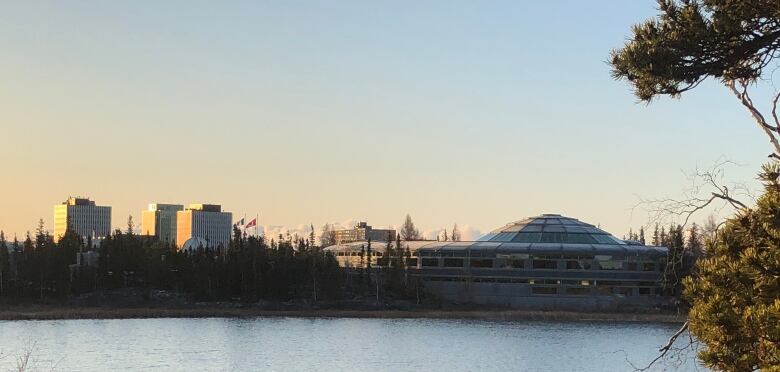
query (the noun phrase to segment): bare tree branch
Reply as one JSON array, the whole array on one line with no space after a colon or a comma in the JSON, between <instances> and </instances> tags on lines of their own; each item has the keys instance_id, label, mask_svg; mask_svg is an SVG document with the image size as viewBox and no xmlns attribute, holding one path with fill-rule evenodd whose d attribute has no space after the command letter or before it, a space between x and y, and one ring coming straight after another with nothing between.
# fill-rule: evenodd
<instances>
[{"instance_id":1,"label":"bare tree branch","mask_svg":"<svg viewBox=\"0 0 780 372\"><path fill-rule=\"evenodd\" d=\"M666 344L659 348L659 355L643 368L638 368L629 362L631 364L635 371L645 371L649 370L652 366L660 360L666 357L669 352L673 350L680 351L690 348L695 344L695 342L689 332L689 343L682 348L673 349L673 347L679 337L688 330L689 323L686 321L669 339Z\"/></svg>"},{"instance_id":2,"label":"bare tree branch","mask_svg":"<svg viewBox=\"0 0 780 372\"><path fill-rule=\"evenodd\" d=\"M740 81L739 83L742 88L741 92L737 89L735 80L728 80L724 83L729 89L740 101L744 107L746 107L758 124L760 128L764 131L774 148L774 157L777 158L780 154L780 143L775 133L780 133L780 128L769 124L759 110L755 106L752 101L747 92L748 82L744 81Z\"/></svg>"},{"instance_id":3,"label":"bare tree branch","mask_svg":"<svg viewBox=\"0 0 780 372\"><path fill-rule=\"evenodd\" d=\"M682 221L683 229L696 214L708 208L722 209L727 207L739 210L748 207L744 199L755 201L753 190L743 183L725 183L725 168L732 165L737 166L741 165L729 160L719 160L711 168L702 170L697 168L692 172L683 172L690 182L689 188L683 191L682 196L674 198L642 199L632 207L632 211L641 206L648 211L648 227L654 223L664 222L670 219L674 222ZM721 200L724 203L716 203Z\"/></svg>"}]
</instances>

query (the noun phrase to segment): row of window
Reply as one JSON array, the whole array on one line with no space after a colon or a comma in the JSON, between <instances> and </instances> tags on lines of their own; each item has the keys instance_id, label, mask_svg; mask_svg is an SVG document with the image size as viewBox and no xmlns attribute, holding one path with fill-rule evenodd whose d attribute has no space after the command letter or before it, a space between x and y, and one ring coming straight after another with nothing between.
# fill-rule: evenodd
<instances>
[{"instance_id":1,"label":"row of window","mask_svg":"<svg viewBox=\"0 0 780 372\"><path fill-rule=\"evenodd\" d=\"M561 294L577 296L600 295L644 296L651 295L662 295L662 288L655 286L634 287L632 286L615 286L604 284L600 284L593 286L571 286L559 287L539 280L517 279L491 278L474 278L471 282L482 283L519 283L531 285L531 295L556 295ZM432 281L465 281L461 278L430 277L425 280ZM625 283L629 285L632 283Z\"/></svg>"},{"instance_id":2,"label":"row of window","mask_svg":"<svg viewBox=\"0 0 780 372\"><path fill-rule=\"evenodd\" d=\"M534 243L557 243L580 244L625 244L618 240L607 234L598 234L582 232L578 233L556 232L524 232L516 233L514 232L500 233L495 236L490 238L489 241L494 242Z\"/></svg>"},{"instance_id":3,"label":"row of window","mask_svg":"<svg viewBox=\"0 0 780 372\"><path fill-rule=\"evenodd\" d=\"M652 262L624 262L621 260L611 260L597 261L581 260L579 261L569 260L565 262L565 270L614 270L637 271L656 271L656 263ZM529 268L535 270L557 270L559 267L559 261L555 260L530 260L530 267L527 267L526 260L520 259L496 259L480 258L468 260L468 266L474 268L524 269ZM428 267L463 268L466 264L466 260L462 258L422 258L421 267Z\"/></svg>"}]
</instances>

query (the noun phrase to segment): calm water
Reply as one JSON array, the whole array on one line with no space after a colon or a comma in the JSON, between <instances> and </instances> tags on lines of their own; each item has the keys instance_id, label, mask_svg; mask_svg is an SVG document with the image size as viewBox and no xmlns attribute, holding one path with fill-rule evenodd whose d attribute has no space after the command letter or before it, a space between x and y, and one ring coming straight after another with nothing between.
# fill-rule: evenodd
<instances>
[{"instance_id":1,"label":"calm water","mask_svg":"<svg viewBox=\"0 0 780 372\"><path fill-rule=\"evenodd\" d=\"M34 370L85 371L156 370L189 371L448 371L633 371L627 359L638 365L650 361L658 348L677 328L672 324L644 324L589 322L509 322L430 320L258 318L254 319L212 319L78 320L50 321L0 321L0 350L5 356L0 362L0 372L15 368L15 359L29 342L34 344ZM695 364L693 355L689 353L685 358L661 365L654 370L685 371L704 370Z\"/></svg>"}]
</instances>

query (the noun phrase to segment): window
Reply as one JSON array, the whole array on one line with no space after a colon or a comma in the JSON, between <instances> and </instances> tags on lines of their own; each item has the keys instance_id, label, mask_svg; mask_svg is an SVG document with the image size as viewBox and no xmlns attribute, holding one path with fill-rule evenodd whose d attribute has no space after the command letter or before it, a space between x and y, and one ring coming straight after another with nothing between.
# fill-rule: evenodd
<instances>
[{"instance_id":1,"label":"window","mask_svg":"<svg viewBox=\"0 0 780 372\"><path fill-rule=\"evenodd\" d=\"M542 233L541 240L542 243L559 243L563 242L563 237L564 233L552 233L544 232L546 233Z\"/></svg>"},{"instance_id":2,"label":"window","mask_svg":"<svg viewBox=\"0 0 780 372\"><path fill-rule=\"evenodd\" d=\"M446 267L463 267L463 262L464 260L460 258L446 258L445 257L443 266Z\"/></svg>"},{"instance_id":3,"label":"window","mask_svg":"<svg viewBox=\"0 0 780 372\"><path fill-rule=\"evenodd\" d=\"M586 295L590 294L590 289L586 287L568 287L570 288L566 288L566 294L569 295Z\"/></svg>"},{"instance_id":4,"label":"window","mask_svg":"<svg viewBox=\"0 0 780 372\"><path fill-rule=\"evenodd\" d=\"M589 261L566 261L566 269L569 270L586 270L590 269L591 265Z\"/></svg>"},{"instance_id":5,"label":"window","mask_svg":"<svg viewBox=\"0 0 780 372\"><path fill-rule=\"evenodd\" d=\"M642 266L642 271L655 271L655 264L652 262L644 262Z\"/></svg>"},{"instance_id":6,"label":"window","mask_svg":"<svg viewBox=\"0 0 780 372\"><path fill-rule=\"evenodd\" d=\"M492 268L493 266L493 259L472 259L470 265L471 267L482 268Z\"/></svg>"},{"instance_id":7,"label":"window","mask_svg":"<svg viewBox=\"0 0 780 372\"><path fill-rule=\"evenodd\" d=\"M602 270L621 270L623 261L621 260L606 260L604 261L600 261L599 263L601 271Z\"/></svg>"},{"instance_id":8,"label":"window","mask_svg":"<svg viewBox=\"0 0 780 372\"><path fill-rule=\"evenodd\" d=\"M514 242L525 243L534 243L539 242L541 235L541 233L537 232L538 233L521 232L516 235L512 241Z\"/></svg>"},{"instance_id":9,"label":"window","mask_svg":"<svg viewBox=\"0 0 780 372\"><path fill-rule=\"evenodd\" d=\"M632 296L633 294L633 288L627 287L617 287L616 290L617 293L624 296Z\"/></svg>"},{"instance_id":10,"label":"window","mask_svg":"<svg viewBox=\"0 0 780 372\"><path fill-rule=\"evenodd\" d=\"M550 270L558 269L557 268L557 261L551 260L534 260L532 261L533 267L533 269Z\"/></svg>"},{"instance_id":11,"label":"window","mask_svg":"<svg viewBox=\"0 0 780 372\"><path fill-rule=\"evenodd\" d=\"M532 294L537 295L556 295L557 293L557 287L532 287L531 290Z\"/></svg>"},{"instance_id":12,"label":"window","mask_svg":"<svg viewBox=\"0 0 780 372\"><path fill-rule=\"evenodd\" d=\"M514 238L517 233L513 232L509 233L500 233L498 234L494 237L490 239L490 241L505 242L510 242Z\"/></svg>"},{"instance_id":13,"label":"window","mask_svg":"<svg viewBox=\"0 0 780 372\"><path fill-rule=\"evenodd\" d=\"M524 267L525 261L521 259L517 259L505 258L506 259L501 259L499 260L500 264L501 269L523 269Z\"/></svg>"},{"instance_id":14,"label":"window","mask_svg":"<svg viewBox=\"0 0 780 372\"><path fill-rule=\"evenodd\" d=\"M615 239L608 235L604 234L593 234L592 236L598 243L603 244L622 244Z\"/></svg>"},{"instance_id":15,"label":"window","mask_svg":"<svg viewBox=\"0 0 780 372\"><path fill-rule=\"evenodd\" d=\"M438 264L439 260L436 258L423 258L421 263L423 267L436 267L440 266Z\"/></svg>"},{"instance_id":16,"label":"window","mask_svg":"<svg viewBox=\"0 0 780 372\"><path fill-rule=\"evenodd\" d=\"M566 243L579 244L594 244L599 243L588 234L572 234L570 233L566 235L565 240Z\"/></svg>"},{"instance_id":17,"label":"window","mask_svg":"<svg viewBox=\"0 0 780 372\"><path fill-rule=\"evenodd\" d=\"M613 292L613 287L609 286L598 285L598 293L601 295L611 295Z\"/></svg>"},{"instance_id":18,"label":"window","mask_svg":"<svg viewBox=\"0 0 780 372\"><path fill-rule=\"evenodd\" d=\"M639 295L651 295L652 293L652 288L642 287L640 287L639 290Z\"/></svg>"},{"instance_id":19,"label":"window","mask_svg":"<svg viewBox=\"0 0 780 372\"><path fill-rule=\"evenodd\" d=\"M636 271L637 269L637 263L635 262L627 262L627 270L630 271Z\"/></svg>"}]
</instances>

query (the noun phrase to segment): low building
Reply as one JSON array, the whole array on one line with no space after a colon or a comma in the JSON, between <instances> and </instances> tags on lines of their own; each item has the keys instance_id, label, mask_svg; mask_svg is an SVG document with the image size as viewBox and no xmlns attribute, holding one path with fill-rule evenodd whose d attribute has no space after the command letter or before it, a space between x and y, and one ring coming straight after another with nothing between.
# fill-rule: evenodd
<instances>
[{"instance_id":1,"label":"low building","mask_svg":"<svg viewBox=\"0 0 780 372\"><path fill-rule=\"evenodd\" d=\"M184 246L185 242L191 238L195 237L204 239L207 243L207 248L227 247L230 241L232 230L232 213L222 211L220 205L204 204L190 204L187 209L177 212L177 232L176 245L180 248Z\"/></svg>"},{"instance_id":2,"label":"low building","mask_svg":"<svg viewBox=\"0 0 780 372\"><path fill-rule=\"evenodd\" d=\"M81 236L86 241L90 236L94 240L98 240L108 236L111 232L111 206L97 206L95 202L85 198L70 197L61 204L54 206L54 238L57 242L64 236L66 231L70 230Z\"/></svg>"},{"instance_id":3,"label":"low building","mask_svg":"<svg viewBox=\"0 0 780 372\"><path fill-rule=\"evenodd\" d=\"M657 247L625 242L594 226L572 218L551 214L546 214L511 223L486 235L478 241L466 242L402 242L402 248L411 251L407 263L411 275L422 279L425 288L441 298L457 303L471 303L531 309L612 310L654 307L667 303L669 299L661 295L661 282L663 269L668 251L666 247ZM347 243L326 248L344 266L357 267L371 260L373 266L384 253L385 244L372 244L372 256L368 257L366 244L362 243Z\"/></svg>"},{"instance_id":4,"label":"low building","mask_svg":"<svg viewBox=\"0 0 780 372\"><path fill-rule=\"evenodd\" d=\"M359 222L353 229L334 230L334 237L337 244L356 242L363 242L369 239L373 241L387 241L389 237L394 240L396 236L396 231L391 229L375 229L373 228L365 222Z\"/></svg>"},{"instance_id":5,"label":"low building","mask_svg":"<svg viewBox=\"0 0 780 372\"><path fill-rule=\"evenodd\" d=\"M177 238L177 212L184 210L183 205L171 204L152 203L148 205L148 209L142 212L142 223L141 234L156 237L159 241L168 242L174 242Z\"/></svg>"}]
</instances>

